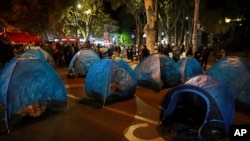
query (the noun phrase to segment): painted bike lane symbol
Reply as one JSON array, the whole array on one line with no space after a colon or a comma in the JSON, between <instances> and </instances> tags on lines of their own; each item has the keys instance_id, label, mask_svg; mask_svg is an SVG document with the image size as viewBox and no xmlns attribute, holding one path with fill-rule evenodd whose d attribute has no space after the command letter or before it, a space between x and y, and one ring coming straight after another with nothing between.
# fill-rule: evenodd
<instances>
[{"instance_id":1,"label":"painted bike lane symbol","mask_svg":"<svg viewBox=\"0 0 250 141\"><path fill-rule=\"evenodd\" d=\"M141 124L137 124L129 126L126 130L127 130L127 131L124 136L129 140L134 141L166 141L161 137L159 137L151 139L146 139L148 140L142 139L140 138L135 136L134 133L134 131L140 128L144 128L149 126L149 124L147 123L139 123Z\"/></svg>"}]
</instances>

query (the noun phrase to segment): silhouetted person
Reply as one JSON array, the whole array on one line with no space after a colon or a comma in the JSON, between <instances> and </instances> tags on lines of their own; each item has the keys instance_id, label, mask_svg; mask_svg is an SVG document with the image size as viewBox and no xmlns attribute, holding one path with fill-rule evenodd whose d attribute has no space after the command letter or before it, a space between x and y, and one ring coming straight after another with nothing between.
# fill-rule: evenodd
<instances>
[{"instance_id":1,"label":"silhouetted person","mask_svg":"<svg viewBox=\"0 0 250 141\"><path fill-rule=\"evenodd\" d=\"M223 58L229 55L228 54L228 53L226 49L224 48L222 48L221 51L221 58Z\"/></svg>"},{"instance_id":2,"label":"silhouetted person","mask_svg":"<svg viewBox=\"0 0 250 141\"><path fill-rule=\"evenodd\" d=\"M204 47L201 54L201 60L200 64L201 62L201 66L205 71L206 69L206 67L210 53L209 49L205 46Z\"/></svg>"},{"instance_id":3,"label":"silhouetted person","mask_svg":"<svg viewBox=\"0 0 250 141\"><path fill-rule=\"evenodd\" d=\"M188 46L188 48L187 48L185 53L186 57L192 57L193 56L192 47L193 46Z\"/></svg>"},{"instance_id":4,"label":"silhouetted person","mask_svg":"<svg viewBox=\"0 0 250 141\"><path fill-rule=\"evenodd\" d=\"M146 57L150 55L150 51L149 50L146 46L147 45L141 45L142 48L141 49L140 61L141 61Z\"/></svg>"},{"instance_id":5,"label":"silhouetted person","mask_svg":"<svg viewBox=\"0 0 250 141\"><path fill-rule=\"evenodd\" d=\"M178 46L175 46L172 51L172 59L176 62L178 62L180 59L180 52Z\"/></svg>"},{"instance_id":6,"label":"silhouetted person","mask_svg":"<svg viewBox=\"0 0 250 141\"><path fill-rule=\"evenodd\" d=\"M4 41L0 41L0 68L2 68L6 62L7 62L13 58L15 56L12 48L11 44L8 44L10 43Z\"/></svg>"}]
</instances>

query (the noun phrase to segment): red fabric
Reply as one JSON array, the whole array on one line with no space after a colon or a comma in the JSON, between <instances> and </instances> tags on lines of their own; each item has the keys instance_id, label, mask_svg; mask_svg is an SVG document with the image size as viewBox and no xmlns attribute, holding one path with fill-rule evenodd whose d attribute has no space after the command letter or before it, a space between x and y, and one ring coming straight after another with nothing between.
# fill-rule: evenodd
<instances>
[{"instance_id":1,"label":"red fabric","mask_svg":"<svg viewBox=\"0 0 250 141\"><path fill-rule=\"evenodd\" d=\"M2 38L6 37L10 42L19 43L24 43L35 42L39 43L44 41L43 40L39 38L28 33L11 32L10 32L6 32L5 36L4 34L1 35L1 39Z\"/></svg>"}]
</instances>

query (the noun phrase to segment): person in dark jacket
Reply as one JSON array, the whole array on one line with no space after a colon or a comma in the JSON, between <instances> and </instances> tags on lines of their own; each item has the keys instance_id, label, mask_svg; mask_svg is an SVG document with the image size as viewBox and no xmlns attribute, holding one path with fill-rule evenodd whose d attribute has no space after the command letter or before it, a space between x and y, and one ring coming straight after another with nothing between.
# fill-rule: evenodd
<instances>
[{"instance_id":1,"label":"person in dark jacket","mask_svg":"<svg viewBox=\"0 0 250 141\"><path fill-rule=\"evenodd\" d=\"M187 48L185 53L186 57L192 57L193 56L193 52L192 51L193 48L190 44Z\"/></svg>"},{"instance_id":2,"label":"person in dark jacket","mask_svg":"<svg viewBox=\"0 0 250 141\"><path fill-rule=\"evenodd\" d=\"M112 59L114 51L113 46L110 45L108 48L108 56L111 60Z\"/></svg>"},{"instance_id":3,"label":"person in dark jacket","mask_svg":"<svg viewBox=\"0 0 250 141\"><path fill-rule=\"evenodd\" d=\"M4 65L5 63L12 59L15 55L13 50L11 44L7 43L9 42L3 41L1 39L0 44L0 70Z\"/></svg>"},{"instance_id":4,"label":"person in dark jacket","mask_svg":"<svg viewBox=\"0 0 250 141\"><path fill-rule=\"evenodd\" d=\"M210 53L209 47L208 49L205 45L204 47L201 54L201 60L200 64L201 62L201 66L205 71L206 69L206 67Z\"/></svg>"},{"instance_id":5,"label":"person in dark jacket","mask_svg":"<svg viewBox=\"0 0 250 141\"><path fill-rule=\"evenodd\" d=\"M178 46L177 45L173 48L172 53L172 59L176 62L178 62L180 59L180 52Z\"/></svg>"},{"instance_id":6,"label":"person in dark jacket","mask_svg":"<svg viewBox=\"0 0 250 141\"><path fill-rule=\"evenodd\" d=\"M141 50L140 61L141 61L146 57L150 55L150 51L149 50L146 46L147 45L141 45Z\"/></svg>"}]
</instances>

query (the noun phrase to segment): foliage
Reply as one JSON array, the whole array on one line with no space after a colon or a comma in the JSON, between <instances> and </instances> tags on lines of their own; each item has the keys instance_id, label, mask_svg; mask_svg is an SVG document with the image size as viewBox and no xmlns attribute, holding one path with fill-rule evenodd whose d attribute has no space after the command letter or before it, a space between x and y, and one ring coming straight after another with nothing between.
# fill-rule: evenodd
<instances>
[{"instance_id":1,"label":"foliage","mask_svg":"<svg viewBox=\"0 0 250 141\"><path fill-rule=\"evenodd\" d=\"M44 10L48 8L44 6L46 5L45 1L34 0L30 1L26 0L21 1L19 0L13 0L11 3L11 12L13 15L11 16L11 20L13 21L17 21L13 26L20 28L20 30L31 31L31 32L40 31L42 27L42 29L47 29L49 25L43 24L47 22L47 10Z\"/></svg>"},{"instance_id":2,"label":"foliage","mask_svg":"<svg viewBox=\"0 0 250 141\"><path fill-rule=\"evenodd\" d=\"M80 7L72 7L67 8L61 16L60 20L59 21L63 26L63 32L64 32L66 36L84 37L85 39L89 39L90 34L95 35L97 35L101 33L103 28L103 24L107 22L109 18L109 16L103 12L103 4L102 0L80 0L82 1L78 1L80 6Z\"/></svg>"},{"instance_id":3,"label":"foliage","mask_svg":"<svg viewBox=\"0 0 250 141\"><path fill-rule=\"evenodd\" d=\"M0 25L7 27L13 27L7 30L14 31L18 31L29 32L33 34L39 35L46 40L49 39L48 35L64 36L68 34L72 37L75 32L75 22L73 14L72 16L72 11L77 14L79 29L79 34L83 35L83 34L91 32L94 34L99 34L102 30L103 24L107 19L108 15L103 12L102 0L87 0L77 1L81 3L82 7L91 11L89 18L84 17L84 9L80 10L76 10L76 7L72 7L76 1L76 0L71 1L67 0L52 0L54 1L46 0L41 1L39 0L13 0L9 1L1 1L1 6ZM88 24L86 27L86 23Z\"/></svg>"},{"instance_id":4,"label":"foliage","mask_svg":"<svg viewBox=\"0 0 250 141\"><path fill-rule=\"evenodd\" d=\"M16 31L29 32L36 35L39 35L46 40L49 37L46 35L53 33L55 34L54 25L56 18L57 13L58 13L64 8L62 7L66 7L68 3L64 0L56 0L52 1L46 0L41 1L39 0L12 0L8 1L4 0L6 1L1 1L1 8L0 22L1 20L3 26L7 28L7 31Z\"/></svg>"},{"instance_id":5,"label":"foliage","mask_svg":"<svg viewBox=\"0 0 250 141\"><path fill-rule=\"evenodd\" d=\"M125 15L131 14L133 18L133 20L127 18L131 16L126 16L126 17L126 19L124 19L124 15L119 17L121 17L121 19L120 21L124 21L126 23L124 24L121 23L122 26L121 29L125 29L129 32L133 32L136 31L136 44L139 44L140 42L141 35L143 35L143 28L145 20L145 11L144 0L105 0L110 3L113 10L119 9L119 7L125 7L126 9L126 13L124 13ZM130 29L132 27L135 29ZM125 24L128 23L129 21L129 24Z\"/></svg>"},{"instance_id":6,"label":"foliage","mask_svg":"<svg viewBox=\"0 0 250 141\"><path fill-rule=\"evenodd\" d=\"M120 29L121 33L123 31L131 32L130 33L134 31L135 29L135 22L134 18L130 13L126 12L126 8L127 7L123 6L119 8L119 12L120 12L117 17L117 20L121 21L120 22ZM124 18L125 17L127 18Z\"/></svg>"},{"instance_id":7,"label":"foliage","mask_svg":"<svg viewBox=\"0 0 250 141\"><path fill-rule=\"evenodd\" d=\"M169 36L171 36L171 32L172 34L175 27L177 27L178 29L182 29L179 27L183 26L184 23L183 23L186 19L184 18L188 17L192 20L193 19L194 5L194 1L186 0L160 0L159 7L160 20L162 24L163 28L163 31Z\"/></svg>"},{"instance_id":8,"label":"foliage","mask_svg":"<svg viewBox=\"0 0 250 141\"><path fill-rule=\"evenodd\" d=\"M124 27L128 25L127 32L134 32L131 25L134 24L136 28L136 31L141 31L145 23L145 11L144 0L52 0L54 1L46 0L0 0L0 26L6 28L11 31L18 31L29 32L33 34L40 35L43 39L48 39L50 34L59 36L65 34L71 36L87 36L90 32L94 35L101 34L103 25L109 17L110 16L103 11L104 6L103 3L109 3L114 10L119 10L121 6L125 7L127 14L133 15L134 21L124 17L124 13L121 13L118 17L127 23L124 24L120 23L121 29L125 29ZM246 28L249 24L249 1L243 0L200 0L200 5L199 20L202 25L204 32L216 34L224 34L234 24L226 24L224 20L226 16L231 19L240 17L244 20L241 22ZM194 1L186 0L159 0L160 23L163 25L164 32L171 35L179 33L182 29L181 27L185 20L185 15L193 19L194 5ZM91 9L91 18L84 17L84 9L87 10ZM82 10L77 10L76 5L78 1L82 6ZM75 23L77 17L78 25ZM141 32L136 35L140 37ZM248 33L244 39L249 37ZM75 34L77 25L77 35ZM152 1L156 3L156 0Z\"/></svg>"},{"instance_id":9,"label":"foliage","mask_svg":"<svg viewBox=\"0 0 250 141\"><path fill-rule=\"evenodd\" d=\"M124 5L123 0L104 0L111 5L111 9L113 10L117 10L120 6Z\"/></svg>"},{"instance_id":10,"label":"foliage","mask_svg":"<svg viewBox=\"0 0 250 141\"><path fill-rule=\"evenodd\" d=\"M126 46L134 44L133 43L133 41L130 34L129 33L125 31L126 32L122 32L119 37L119 43Z\"/></svg>"}]
</instances>

